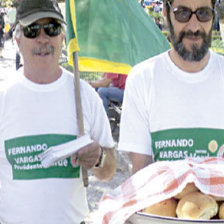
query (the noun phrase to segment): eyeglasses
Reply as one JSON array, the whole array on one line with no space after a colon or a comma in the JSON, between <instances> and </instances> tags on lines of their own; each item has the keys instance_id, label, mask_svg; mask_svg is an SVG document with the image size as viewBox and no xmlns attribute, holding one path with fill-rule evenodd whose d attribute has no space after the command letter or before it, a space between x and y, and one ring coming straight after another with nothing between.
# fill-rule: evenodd
<instances>
[{"instance_id":1,"label":"eyeglasses","mask_svg":"<svg viewBox=\"0 0 224 224\"><path fill-rule=\"evenodd\" d=\"M41 29L43 28L45 33L49 36L52 37L54 37L60 34L61 32L61 24L55 21L56 22L50 22L46 24L40 24L34 23L28 26L24 27L23 28L23 32L25 37L30 38L35 38L40 35Z\"/></svg>"},{"instance_id":2,"label":"eyeglasses","mask_svg":"<svg viewBox=\"0 0 224 224\"><path fill-rule=\"evenodd\" d=\"M168 4L170 8L173 12L176 20L181 23L185 23L189 21L191 18L193 14L195 14L198 20L198 21L203 22L207 22L211 20L214 16L214 14L215 10L209 7L201 7L194 11L193 11L189 8L181 6L182 7L173 8L168 0Z\"/></svg>"}]
</instances>

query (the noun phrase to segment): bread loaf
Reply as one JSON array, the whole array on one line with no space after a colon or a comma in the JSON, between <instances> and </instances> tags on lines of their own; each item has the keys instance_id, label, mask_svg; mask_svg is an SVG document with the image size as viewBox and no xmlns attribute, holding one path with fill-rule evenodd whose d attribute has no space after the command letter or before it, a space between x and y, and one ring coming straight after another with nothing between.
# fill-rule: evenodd
<instances>
[{"instance_id":1,"label":"bread loaf","mask_svg":"<svg viewBox=\"0 0 224 224\"><path fill-rule=\"evenodd\" d=\"M176 211L178 218L187 219L209 220L218 213L218 205L214 198L208 195L206 195L200 192L193 192L184 196L178 203Z\"/></svg>"},{"instance_id":2,"label":"bread loaf","mask_svg":"<svg viewBox=\"0 0 224 224\"><path fill-rule=\"evenodd\" d=\"M196 187L194 183L188 183L182 191L183 192L178 193L175 197L174 195L174 198L179 199L183 198L186 194L193 192L199 191L197 187Z\"/></svg>"},{"instance_id":3,"label":"bread loaf","mask_svg":"<svg viewBox=\"0 0 224 224\"><path fill-rule=\"evenodd\" d=\"M219 217L220 219L224 219L224 203L223 201L220 205L219 210Z\"/></svg>"},{"instance_id":4,"label":"bread loaf","mask_svg":"<svg viewBox=\"0 0 224 224\"><path fill-rule=\"evenodd\" d=\"M172 217L176 217L177 200L176 202L176 200L171 198L172 199L168 199L161 202L148 207L142 211L144 212L155 215L164 216Z\"/></svg>"}]
</instances>

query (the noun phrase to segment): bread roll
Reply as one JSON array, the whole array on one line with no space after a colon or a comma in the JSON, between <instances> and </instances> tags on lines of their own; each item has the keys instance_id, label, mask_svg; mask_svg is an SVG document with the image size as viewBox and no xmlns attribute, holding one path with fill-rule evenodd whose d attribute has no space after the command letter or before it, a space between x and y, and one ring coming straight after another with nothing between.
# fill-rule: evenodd
<instances>
[{"instance_id":1,"label":"bread roll","mask_svg":"<svg viewBox=\"0 0 224 224\"><path fill-rule=\"evenodd\" d=\"M172 217L176 217L176 215L177 201L174 199L168 199L161 202L148 207L142 211L144 212L155 215L164 216Z\"/></svg>"},{"instance_id":2,"label":"bread roll","mask_svg":"<svg viewBox=\"0 0 224 224\"><path fill-rule=\"evenodd\" d=\"M219 210L219 217L220 219L224 219L224 203L223 201L220 205Z\"/></svg>"},{"instance_id":3,"label":"bread roll","mask_svg":"<svg viewBox=\"0 0 224 224\"><path fill-rule=\"evenodd\" d=\"M174 197L175 199L179 199L183 198L186 194L193 192L199 191L197 187L196 187L194 183L188 183L182 191L182 192L179 193L175 196Z\"/></svg>"},{"instance_id":4,"label":"bread roll","mask_svg":"<svg viewBox=\"0 0 224 224\"><path fill-rule=\"evenodd\" d=\"M184 196L178 203L176 212L178 217L178 218L187 219L191 219L208 220L210 219L217 214L218 210L218 205L214 198L208 195L206 195L200 192L193 192Z\"/></svg>"}]
</instances>

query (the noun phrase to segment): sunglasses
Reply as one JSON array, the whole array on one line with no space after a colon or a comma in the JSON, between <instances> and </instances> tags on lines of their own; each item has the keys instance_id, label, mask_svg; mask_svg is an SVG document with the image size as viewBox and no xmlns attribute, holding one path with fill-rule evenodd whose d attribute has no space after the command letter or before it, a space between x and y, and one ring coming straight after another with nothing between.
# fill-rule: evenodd
<instances>
[{"instance_id":1,"label":"sunglasses","mask_svg":"<svg viewBox=\"0 0 224 224\"><path fill-rule=\"evenodd\" d=\"M189 21L191 18L193 14L195 14L198 20L198 21L203 22L207 22L213 19L215 10L209 7L201 7L194 11L193 11L189 8L181 6L182 7L173 8L168 0L168 4L170 8L174 14L176 20L181 23L185 23Z\"/></svg>"},{"instance_id":2,"label":"sunglasses","mask_svg":"<svg viewBox=\"0 0 224 224\"><path fill-rule=\"evenodd\" d=\"M28 26L24 27L23 28L23 32L25 37L30 38L35 38L40 35L41 29L43 28L46 35L53 37L58 36L61 32L61 24L55 21L54 22L50 22L46 24L40 24L34 23Z\"/></svg>"}]
</instances>

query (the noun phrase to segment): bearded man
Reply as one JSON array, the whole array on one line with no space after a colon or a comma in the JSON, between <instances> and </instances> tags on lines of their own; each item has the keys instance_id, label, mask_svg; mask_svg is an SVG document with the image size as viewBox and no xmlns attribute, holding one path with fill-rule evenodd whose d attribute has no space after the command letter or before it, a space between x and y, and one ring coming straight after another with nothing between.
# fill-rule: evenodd
<instances>
[{"instance_id":1,"label":"bearded man","mask_svg":"<svg viewBox=\"0 0 224 224\"><path fill-rule=\"evenodd\" d=\"M166 52L142 62L134 67L127 78L121 117L120 132L119 150L129 152L132 163L133 173L143 168L152 162L166 160L180 160L189 157L198 157L196 158L219 156L224 157L219 147L224 144L224 118L223 114L224 106L224 57L215 53L209 49L211 42L212 29L215 16L215 0L164 0L163 14L165 22L169 30L170 38L173 47Z\"/></svg>"}]
</instances>

